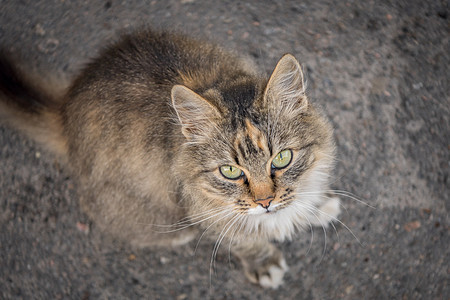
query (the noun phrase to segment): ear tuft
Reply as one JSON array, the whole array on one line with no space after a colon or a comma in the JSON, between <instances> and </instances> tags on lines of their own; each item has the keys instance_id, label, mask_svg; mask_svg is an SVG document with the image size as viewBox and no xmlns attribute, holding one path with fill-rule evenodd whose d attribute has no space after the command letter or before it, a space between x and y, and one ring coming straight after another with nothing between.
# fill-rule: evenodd
<instances>
[{"instance_id":1,"label":"ear tuft","mask_svg":"<svg viewBox=\"0 0 450 300\"><path fill-rule=\"evenodd\" d=\"M305 87L302 70L298 62L292 54L286 54L280 59L271 76L266 87L264 94L265 103L271 108L277 111L285 111L292 115L294 113L299 113L307 108L308 103L305 91Z\"/></svg>"},{"instance_id":2,"label":"ear tuft","mask_svg":"<svg viewBox=\"0 0 450 300\"><path fill-rule=\"evenodd\" d=\"M220 116L220 115L217 109L205 99L190 89L182 85L175 85L171 92L172 104L177 114L180 123L182 127L182 134L189 140L197 139L206 136L214 128L215 124L214 120Z\"/></svg>"}]
</instances>

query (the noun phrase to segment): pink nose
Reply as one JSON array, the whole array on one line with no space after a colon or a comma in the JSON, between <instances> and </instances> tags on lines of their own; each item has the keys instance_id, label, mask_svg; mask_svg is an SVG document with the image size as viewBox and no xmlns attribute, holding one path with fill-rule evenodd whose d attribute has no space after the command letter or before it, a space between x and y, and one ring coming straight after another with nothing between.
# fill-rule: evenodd
<instances>
[{"instance_id":1,"label":"pink nose","mask_svg":"<svg viewBox=\"0 0 450 300\"><path fill-rule=\"evenodd\" d=\"M271 196L269 197L268 197L264 199L258 199L254 200L254 202L262 206L262 207L267 209L270 205L270 204L274 198L275 197Z\"/></svg>"}]
</instances>

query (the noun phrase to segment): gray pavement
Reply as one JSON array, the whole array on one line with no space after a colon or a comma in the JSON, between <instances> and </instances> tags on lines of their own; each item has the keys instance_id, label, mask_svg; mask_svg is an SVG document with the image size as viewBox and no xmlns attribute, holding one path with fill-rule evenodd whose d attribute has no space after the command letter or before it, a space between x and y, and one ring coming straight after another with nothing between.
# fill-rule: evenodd
<instances>
[{"instance_id":1,"label":"gray pavement","mask_svg":"<svg viewBox=\"0 0 450 300\"><path fill-rule=\"evenodd\" d=\"M297 239L282 244L290 270L282 287L275 291L261 289L245 280L236 258L229 258L227 244L219 252L214 273L210 276L209 263L214 243L203 239L195 252L195 242L176 249L136 249L108 238L80 211L75 183L55 160L38 146L13 129L0 126L0 299L370 299L450 299L449 234L450 103L449 94L449 1L251 1L247 2L183 0L155 1L63 1L14 1L2 0L0 4L0 45L13 53L27 71L46 77L70 79L106 43L114 40L118 33L143 25L175 29L214 40L226 47L251 57L268 73L279 58L286 52L294 54L305 67L310 98L325 109L335 128L339 157L333 188L350 192L374 208L350 198L343 198L342 223L324 232L319 229L299 235Z\"/></svg>"}]
</instances>

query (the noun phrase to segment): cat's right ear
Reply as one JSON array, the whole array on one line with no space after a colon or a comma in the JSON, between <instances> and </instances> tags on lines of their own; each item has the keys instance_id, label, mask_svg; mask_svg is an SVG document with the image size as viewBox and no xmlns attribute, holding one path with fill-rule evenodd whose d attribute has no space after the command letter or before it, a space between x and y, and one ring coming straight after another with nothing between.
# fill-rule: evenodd
<instances>
[{"instance_id":1,"label":"cat's right ear","mask_svg":"<svg viewBox=\"0 0 450 300\"><path fill-rule=\"evenodd\" d=\"M180 122L183 135L190 141L200 139L206 137L214 127L215 121L220 115L217 109L205 99L190 89L182 85L175 85L172 89L171 94L172 100L172 104L177 114L179 122Z\"/></svg>"},{"instance_id":2,"label":"cat's right ear","mask_svg":"<svg viewBox=\"0 0 450 300\"><path fill-rule=\"evenodd\" d=\"M305 92L305 85L303 77L303 73L299 63L292 54L285 54L279 61L268 82L264 93L264 97L266 105L276 111L289 116L296 116L308 108L308 101Z\"/></svg>"}]
</instances>

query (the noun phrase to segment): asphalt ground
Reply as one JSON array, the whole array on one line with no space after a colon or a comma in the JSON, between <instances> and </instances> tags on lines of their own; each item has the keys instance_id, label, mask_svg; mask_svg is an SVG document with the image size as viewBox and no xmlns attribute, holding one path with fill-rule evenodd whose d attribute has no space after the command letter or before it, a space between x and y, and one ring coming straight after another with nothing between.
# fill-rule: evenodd
<instances>
[{"instance_id":1,"label":"asphalt ground","mask_svg":"<svg viewBox=\"0 0 450 300\"><path fill-rule=\"evenodd\" d=\"M0 4L0 46L14 54L24 70L46 78L59 78L67 81L106 44L114 40L119 33L141 26L174 29L213 40L227 48L252 57L263 70L270 72L284 52L294 54L305 69L310 99L323 107L335 128L339 159L332 188L352 193L365 203L343 196L344 211L338 223L325 232L320 229L300 234L295 240L281 244L290 268L283 286L277 290L264 290L245 279L238 261L229 255L227 244L221 247L212 274L209 267L214 241L202 240L195 251L196 241L177 249L137 249L113 240L101 232L79 208L76 183L54 158L20 133L3 125L0 129L0 299L350 299L450 299L449 234L450 105L449 92L449 1L251 1L247 2L183 0L155 1L14 1L2 0Z\"/></svg>"}]
</instances>

